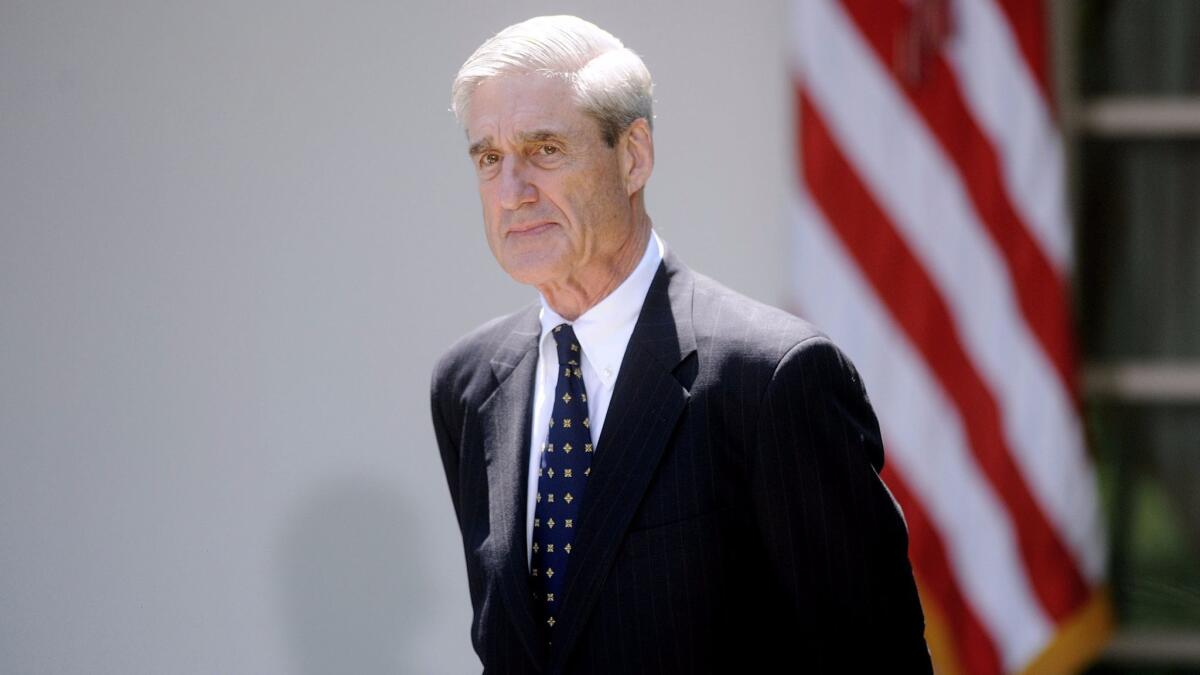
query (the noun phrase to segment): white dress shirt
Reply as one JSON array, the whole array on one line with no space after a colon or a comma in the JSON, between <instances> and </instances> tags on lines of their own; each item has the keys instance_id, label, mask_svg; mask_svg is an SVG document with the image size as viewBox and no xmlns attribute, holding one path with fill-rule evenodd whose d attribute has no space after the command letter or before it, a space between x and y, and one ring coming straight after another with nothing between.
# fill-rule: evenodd
<instances>
[{"instance_id":1,"label":"white dress shirt","mask_svg":"<svg viewBox=\"0 0 1200 675\"><path fill-rule=\"evenodd\" d=\"M586 392L594 452L601 452L599 440L616 379L630 338L649 288L665 252L665 245L653 229L645 251L632 273L611 293L572 322L566 320L553 310L539 293L542 307L539 317L541 329L532 413L531 446L529 457L526 532L527 566L531 557L532 533L542 449L547 440L558 371L558 354L551 330L562 322L571 324L582 350L581 368Z\"/></svg>"}]
</instances>

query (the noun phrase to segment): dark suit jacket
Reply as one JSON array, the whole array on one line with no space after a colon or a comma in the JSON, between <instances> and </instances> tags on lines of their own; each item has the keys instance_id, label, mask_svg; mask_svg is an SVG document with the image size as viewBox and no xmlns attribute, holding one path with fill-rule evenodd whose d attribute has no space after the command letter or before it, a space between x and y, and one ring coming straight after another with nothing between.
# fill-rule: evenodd
<instances>
[{"instance_id":1,"label":"dark suit jacket","mask_svg":"<svg viewBox=\"0 0 1200 675\"><path fill-rule=\"evenodd\" d=\"M862 383L851 363L828 339L800 319L742 296L687 268L669 251L653 281L628 346L595 453L551 651L538 639L528 581L525 523L531 408L540 327L537 304L488 323L457 342L435 366L431 414L464 547L473 617L471 639L487 673L673 673L846 672L901 673L930 671L923 618L907 556L907 531L899 509L877 474L884 464L880 432Z\"/></svg>"}]
</instances>

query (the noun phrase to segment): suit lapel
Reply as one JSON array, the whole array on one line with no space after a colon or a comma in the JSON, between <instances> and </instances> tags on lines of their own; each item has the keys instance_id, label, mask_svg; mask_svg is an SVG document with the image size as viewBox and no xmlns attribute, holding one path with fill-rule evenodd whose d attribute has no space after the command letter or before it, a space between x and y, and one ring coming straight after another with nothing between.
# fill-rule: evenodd
<instances>
[{"instance_id":1,"label":"suit lapel","mask_svg":"<svg viewBox=\"0 0 1200 675\"><path fill-rule=\"evenodd\" d=\"M537 305L530 308L492 358L491 365L499 386L480 408L483 444L488 476L490 529L487 564L497 573L505 607L521 641L534 663L541 667L546 660L545 648L534 621L529 588L525 549L531 404L537 361L537 339L540 333Z\"/></svg>"},{"instance_id":2,"label":"suit lapel","mask_svg":"<svg viewBox=\"0 0 1200 675\"><path fill-rule=\"evenodd\" d=\"M583 627L615 558L617 550L650 482L677 421L687 404L688 392L673 372L696 349L691 316L693 284L690 271L669 250L652 281L622 363L593 462L575 541L580 554L569 566L549 672L560 672Z\"/></svg>"}]
</instances>

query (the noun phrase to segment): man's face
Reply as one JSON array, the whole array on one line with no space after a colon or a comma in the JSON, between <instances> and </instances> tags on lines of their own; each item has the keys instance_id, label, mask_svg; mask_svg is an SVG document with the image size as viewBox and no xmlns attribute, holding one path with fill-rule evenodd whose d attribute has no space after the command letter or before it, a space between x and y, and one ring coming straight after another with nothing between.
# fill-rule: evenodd
<instances>
[{"instance_id":1,"label":"man's face","mask_svg":"<svg viewBox=\"0 0 1200 675\"><path fill-rule=\"evenodd\" d=\"M585 273L604 267L633 233L633 211L619 151L604 144L597 123L578 109L570 86L561 79L535 74L502 75L484 81L472 94L466 121L471 158L476 169L488 244L502 268L518 282L538 286L578 283Z\"/></svg>"}]
</instances>

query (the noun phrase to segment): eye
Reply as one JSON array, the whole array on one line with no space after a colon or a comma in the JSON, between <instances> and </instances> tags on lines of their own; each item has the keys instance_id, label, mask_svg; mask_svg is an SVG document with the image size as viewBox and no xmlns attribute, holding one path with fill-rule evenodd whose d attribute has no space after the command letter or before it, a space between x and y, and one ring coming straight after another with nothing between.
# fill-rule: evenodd
<instances>
[{"instance_id":1,"label":"eye","mask_svg":"<svg viewBox=\"0 0 1200 675\"><path fill-rule=\"evenodd\" d=\"M499 161L499 155L493 152L489 152L481 155L479 160L480 166L485 167L491 166Z\"/></svg>"},{"instance_id":2,"label":"eye","mask_svg":"<svg viewBox=\"0 0 1200 675\"><path fill-rule=\"evenodd\" d=\"M543 144L538 147L537 151L539 155L546 156L550 156L555 155L559 153L559 149L557 146L549 144Z\"/></svg>"}]
</instances>

